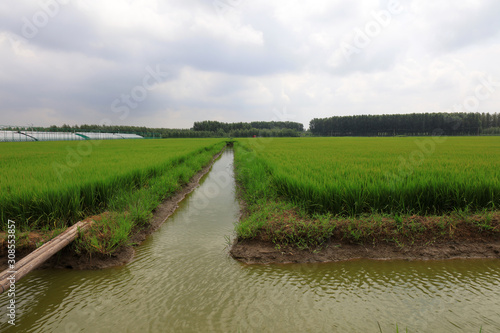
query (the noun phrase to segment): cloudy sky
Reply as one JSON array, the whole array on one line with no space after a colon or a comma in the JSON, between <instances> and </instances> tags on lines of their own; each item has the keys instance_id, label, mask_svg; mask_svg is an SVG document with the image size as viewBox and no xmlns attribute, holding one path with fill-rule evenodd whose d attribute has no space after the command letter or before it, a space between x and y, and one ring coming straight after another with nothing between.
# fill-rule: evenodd
<instances>
[{"instance_id":1,"label":"cloudy sky","mask_svg":"<svg viewBox=\"0 0 500 333\"><path fill-rule=\"evenodd\" d=\"M500 112L500 2L496 0L427 1L395 0L317 0L311 1L281 0L43 0L2 0L0 4L0 125L105 124L176 128L190 128L194 121L211 120L230 122L262 120L285 120L301 122L307 127L312 118L339 115L457 111Z\"/></svg>"}]
</instances>

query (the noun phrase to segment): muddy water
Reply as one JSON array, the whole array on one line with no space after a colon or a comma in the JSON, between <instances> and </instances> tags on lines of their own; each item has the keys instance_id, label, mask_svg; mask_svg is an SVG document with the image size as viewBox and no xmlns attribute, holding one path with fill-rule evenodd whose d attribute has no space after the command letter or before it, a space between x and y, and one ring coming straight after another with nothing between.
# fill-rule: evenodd
<instances>
[{"instance_id":1,"label":"muddy water","mask_svg":"<svg viewBox=\"0 0 500 333\"><path fill-rule=\"evenodd\" d=\"M99 271L46 270L33 272L17 285L17 325L14 330L6 324L5 307L7 295L1 295L2 313L0 331L15 332L286 332L380 332L379 325L383 332L396 332L396 325L411 332L480 332L500 332L500 260L463 260L428 262L382 261L356 261L327 264L248 266L238 263L228 256L227 245L238 216L238 204L235 199L232 175L232 151L223 154L199 188L188 197L173 216L137 250L136 259L127 266Z\"/></svg>"}]
</instances>

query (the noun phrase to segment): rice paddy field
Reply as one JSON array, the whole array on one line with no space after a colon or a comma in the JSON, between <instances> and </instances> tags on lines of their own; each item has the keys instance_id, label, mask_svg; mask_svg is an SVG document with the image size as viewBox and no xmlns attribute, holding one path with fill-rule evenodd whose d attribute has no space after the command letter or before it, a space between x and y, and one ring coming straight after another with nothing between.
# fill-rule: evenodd
<instances>
[{"instance_id":1,"label":"rice paddy field","mask_svg":"<svg viewBox=\"0 0 500 333\"><path fill-rule=\"evenodd\" d=\"M473 210L500 207L500 137L448 137L444 142L438 143L429 138L301 138L243 141L243 145L255 151L255 158L263 163L272 177L273 183L279 194L305 207L312 212L329 212L333 214L350 215L377 212L409 214L437 214L458 209L468 209Z\"/></svg>"},{"instance_id":2,"label":"rice paddy field","mask_svg":"<svg viewBox=\"0 0 500 333\"><path fill-rule=\"evenodd\" d=\"M500 206L500 137L402 137L380 138L345 137L341 138L280 138L239 140L239 144L235 151L237 177L244 190L244 197L248 204L250 213L238 226L239 237L253 238L257 230L281 223L282 224L272 237L282 237L276 233L290 233L288 220L295 219L289 210L302 211L302 220L321 215L319 222L299 224L303 234L308 234L309 239L314 239L313 224L320 225L318 233L322 234L325 228L329 228L329 233L340 225L330 219L357 219L369 216L390 216L395 225L406 216L441 216L455 212L464 215L472 215L478 212L497 211ZM362 223L348 222L349 233L359 238L355 233L363 228ZM270 207L268 202L280 202L278 206ZM374 226L367 233L374 233ZM492 218L486 217L487 223Z\"/></svg>"},{"instance_id":3,"label":"rice paddy field","mask_svg":"<svg viewBox=\"0 0 500 333\"><path fill-rule=\"evenodd\" d=\"M58 228L70 225L89 214L100 213L107 209L111 202L119 206L117 195L131 192L151 185L149 180L163 177L162 187L156 195L165 196L176 190L205 165L209 162L212 157L224 147L225 141L218 139L170 139L168 140L124 140L67 142L21 142L0 144L0 230L4 230L8 219L15 220L17 226L23 229Z\"/></svg>"},{"instance_id":4,"label":"rice paddy field","mask_svg":"<svg viewBox=\"0 0 500 333\"><path fill-rule=\"evenodd\" d=\"M451 137L443 138L421 137L365 138L353 137L349 138L261 138L239 139L235 149L236 175L245 192L244 198L253 212L237 226L238 235L253 222L249 236L255 236L255 231L270 220L269 214L286 221L290 216L290 210L300 211L306 218L320 216L323 222L333 218L354 218L362 216L389 215L394 217L414 215L441 215L456 212L467 214L483 211L497 211L500 204L500 139L496 137ZM4 230L8 219L15 220L20 230L63 228L89 216L107 211L130 213L126 234L135 224L147 221L150 213L163 198L176 191L207 163L227 143L220 139L170 139L166 140L139 140L60 142L34 142L4 143L0 145L0 207L1 229ZM315 236L310 224L305 231L310 239L325 237L325 233ZM361 229L360 225L349 227L349 231ZM336 228L335 224L330 221L327 228ZM279 202L278 206L270 207L271 202Z\"/></svg>"}]
</instances>

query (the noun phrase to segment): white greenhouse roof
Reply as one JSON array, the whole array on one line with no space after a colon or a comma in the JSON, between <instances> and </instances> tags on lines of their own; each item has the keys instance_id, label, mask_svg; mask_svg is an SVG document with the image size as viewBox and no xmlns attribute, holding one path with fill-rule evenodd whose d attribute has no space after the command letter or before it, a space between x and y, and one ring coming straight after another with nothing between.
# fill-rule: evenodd
<instances>
[{"instance_id":1,"label":"white greenhouse roof","mask_svg":"<svg viewBox=\"0 0 500 333\"><path fill-rule=\"evenodd\" d=\"M30 141L36 141L36 140L30 137L20 133L16 131L0 131L0 142L9 142Z\"/></svg>"},{"instance_id":2,"label":"white greenhouse roof","mask_svg":"<svg viewBox=\"0 0 500 333\"><path fill-rule=\"evenodd\" d=\"M26 135L31 137L37 140L38 141L60 141L73 140L71 141L78 140L83 140L85 139L70 132L38 132L22 131Z\"/></svg>"},{"instance_id":3,"label":"white greenhouse roof","mask_svg":"<svg viewBox=\"0 0 500 333\"><path fill-rule=\"evenodd\" d=\"M141 139L144 137L134 134L118 133L115 134L115 135L120 137L124 139Z\"/></svg>"},{"instance_id":4,"label":"white greenhouse roof","mask_svg":"<svg viewBox=\"0 0 500 333\"><path fill-rule=\"evenodd\" d=\"M61 141L90 140L88 139L97 140L124 139L143 139L143 137L135 134L109 133L79 132L74 133L72 132L47 132L25 131L6 131L0 130L0 142L9 142L32 141Z\"/></svg>"}]
</instances>

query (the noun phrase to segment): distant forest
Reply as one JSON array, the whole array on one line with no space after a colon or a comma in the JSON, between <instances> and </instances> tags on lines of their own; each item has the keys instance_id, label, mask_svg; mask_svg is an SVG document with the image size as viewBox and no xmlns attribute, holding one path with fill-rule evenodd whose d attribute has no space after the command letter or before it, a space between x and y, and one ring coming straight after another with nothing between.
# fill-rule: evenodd
<instances>
[{"instance_id":1,"label":"distant forest","mask_svg":"<svg viewBox=\"0 0 500 333\"><path fill-rule=\"evenodd\" d=\"M375 115L345 116L337 116L320 119L316 118L310 121L309 129L312 135L317 136L396 136L400 135L407 136L446 135L496 135L500 134L500 114L478 113L426 113L420 114L415 113L411 114Z\"/></svg>"},{"instance_id":2,"label":"distant forest","mask_svg":"<svg viewBox=\"0 0 500 333\"><path fill-rule=\"evenodd\" d=\"M27 130L59 132L98 132L121 133L133 133L148 138L194 138L217 137L295 137L308 135L317 136L415 136L438 135L500 135L500 113L426 113L420 114L414 113L412 114L375 115L341 116L335 116L327 118L316 118L311 120L308 132L304 131L303 124L295 122L265 121L229 123L214 121L207 121L195 122L192 129L180 129L152 128L133 126L79 125L71 126L67 125L44 127L29 127ZM26 128L14 128L10 127L3 130L25 130Z\"/></svg>"},{"instance_id":3,"label":"distant forest","mask_svg":"<svg viewBox=\"0 0 500 333\"><path fill-rule=\"evenodd\" d=\"M267 122L262 121L246 123L242 122L236 123L226 123L215 121L204 121L200 122L195 122L193 128L194 131L206 131L218 133L220 136L239 137L249 137L253 136L270 137L293 137L300 136L304 131L304 127L301 123L285 121L286 122L272 121Z\"/></svg>"}]
</instances>

